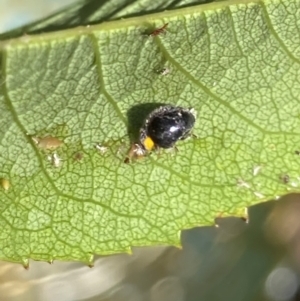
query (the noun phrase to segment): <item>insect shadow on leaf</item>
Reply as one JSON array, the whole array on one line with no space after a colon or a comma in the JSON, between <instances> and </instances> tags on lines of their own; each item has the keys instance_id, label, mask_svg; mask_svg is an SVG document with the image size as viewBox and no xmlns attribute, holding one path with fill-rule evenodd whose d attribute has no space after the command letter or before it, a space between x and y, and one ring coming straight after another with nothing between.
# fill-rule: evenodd
<instances>
[{"instance_id":1,"label":"insect shadow on leaf","mask_svg":"<svg viewBox=\"0 0 300 301\"><path fill-rule=\"evenodd\" d=\"M128 125L128 135L131 143L138 143L139 141L139 133L142 126L143 126L146 119L152 111L161 106L167 105L163 103L144 103L146 104L141 104L134 106L127 111Z\"/></svg>"}]
</instances>

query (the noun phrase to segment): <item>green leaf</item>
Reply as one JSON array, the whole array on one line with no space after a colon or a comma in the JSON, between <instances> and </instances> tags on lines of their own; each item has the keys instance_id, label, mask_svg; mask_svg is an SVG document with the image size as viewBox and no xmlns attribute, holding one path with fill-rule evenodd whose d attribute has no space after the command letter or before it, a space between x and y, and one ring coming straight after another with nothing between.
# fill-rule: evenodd
<instances>
[{"instance_id":1,"label":"green leaf","mask_svg":"<svg viewBox=\"0 0 300 301\"><path fill-rule=\"evenodd\" d=\"M0 258L27 264L29 258L50 261L54 259L92 261L93 254L106 254L129 251L131 246L142 246L158 244L180 245L180 230L200 225L212 224L215 217L222 215L242 215L247 206L293 191L299 191L300 179L300 158L295 152L300 148L299 55L299 0L237 1L212 3L67 30L32 36L28 35L1 42L0 133L0 177L10 181L0 192L1 224L0 243ZM149 110L161 103L195 108L198 115L194 131L196 137L178 143L178 152L162 151L127 165L123 162L130 147L130 139L134 138ZM53 151L35 144L34 138L49 135L65 142ZM153 38L143 34L169 23L165 33ZM50 160L55 152L62 160L57 168ZM154 71L164 67L170 68L170 73L164 76ZM98 143L108 150L101 152L94 147Z\"/></svg>"}]
</instances>

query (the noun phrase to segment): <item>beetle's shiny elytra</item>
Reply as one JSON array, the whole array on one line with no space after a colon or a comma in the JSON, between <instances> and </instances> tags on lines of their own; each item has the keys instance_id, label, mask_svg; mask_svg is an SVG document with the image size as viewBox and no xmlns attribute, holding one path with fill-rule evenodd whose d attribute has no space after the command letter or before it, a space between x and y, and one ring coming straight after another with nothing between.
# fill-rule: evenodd
<instances>
[{"instance_id":1,"label":"beetle's shiny elytra","mask_svg":"<svg viewBox=\"0 0 300 301\"><path fill-rule=\"evenodd\" d=\"M178 140L182 140L188 137L195 123L195 114L193 109L186 109L181 107L169 106L163 106L156 109L152 112L150 114L145 121L144 125L140 131L140 142L147 151L151 151L155 148L169 148L173 147Z\"/></svg>"}]
</instances>

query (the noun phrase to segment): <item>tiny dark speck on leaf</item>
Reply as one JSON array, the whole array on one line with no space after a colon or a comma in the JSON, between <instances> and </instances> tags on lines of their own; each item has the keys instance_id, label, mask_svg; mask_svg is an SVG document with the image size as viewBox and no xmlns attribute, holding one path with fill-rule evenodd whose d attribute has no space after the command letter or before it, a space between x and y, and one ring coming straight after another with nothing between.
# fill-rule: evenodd
<instances>
[{"instance_id":1,"label":"tiny dark speck on leaf","mask_svg":"<svg viewBox=\"0 0 300 301\"><path fill-rule=\"evenodd\" d=\"M280 176L280 180L285 184L289 183L290 180L290 176L288 174L284 174Z\"/></svg>"},{"instance_id":2,"label":"tiny dark speck on leaf","mask_svg":"<svg viewBox=\"0 0 300 301\"><path fill-rule=\"evenodd\" d=\"M77 161L81 161L83 158L83 154L79 152L78 152L74 154L74 160Z\"/></svg>"}]
</instances>

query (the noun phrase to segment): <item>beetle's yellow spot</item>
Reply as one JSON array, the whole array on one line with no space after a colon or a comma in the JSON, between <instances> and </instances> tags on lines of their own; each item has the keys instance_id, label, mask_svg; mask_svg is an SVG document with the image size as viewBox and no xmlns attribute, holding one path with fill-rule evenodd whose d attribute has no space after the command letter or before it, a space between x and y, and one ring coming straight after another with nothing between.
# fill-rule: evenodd
<instances>
[{"instance_id":1,"label":"beetle's yellow spot","mask_svg":"<svg viewBox=\"0 0 300 301\"><path fill-rule=\"evenodd\" d=\"M1 181L1 185L3 188L3 189L7 191L10 187L10 183L8 179L2 178Z\"/></svg>"},{"instance_id":2,"label":"beetle's yellow spot","mask_svg":"<svg viewBox=\"0 0 300 301\"><path fill-rule=\"evenodd\" d=\"M147 151L151 151L154 147L154 143L152 139L148 136L147 136L143 142L143 144L145 148Z\"/></svg>"}]
</instances>

